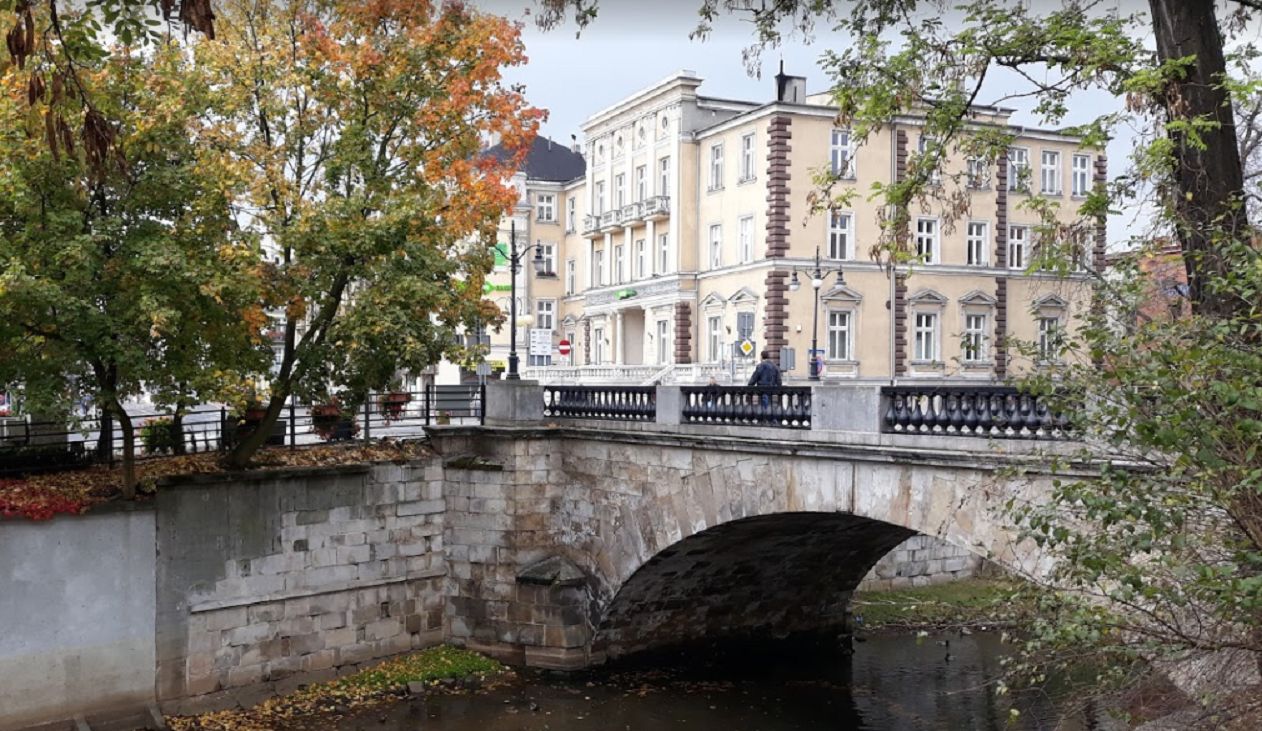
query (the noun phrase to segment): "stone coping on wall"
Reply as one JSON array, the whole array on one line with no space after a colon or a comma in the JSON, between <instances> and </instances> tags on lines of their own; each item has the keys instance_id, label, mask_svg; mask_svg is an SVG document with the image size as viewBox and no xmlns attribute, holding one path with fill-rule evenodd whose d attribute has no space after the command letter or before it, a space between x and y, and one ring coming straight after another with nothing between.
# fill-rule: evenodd
<instances>
[{"instance_id":1,"label":"stone coping on wall","mask_svg":"<svg viewBox=\"0 0 1262 731\"><path fill-rule=\"evenodd\" d=\"M347 591L353 591L390 585L443 577L448 573L444 567L412 572L402 576L369 580L332 583L321 587L274 592L251 597L209 601L193 604L189 608L189 614L196 614L240 607L246 607L273 602L312 597Z\"/></svg>"},{"instance_id":2,"label":"stone coping on wall","mask_svg":"<svg viewBox=\"0 0 1262 731\"><path fill-rule=\"evenodd\" d=\"M708 449L770 453L891 463L901 463L996 470L1016 468L1028 473L1085 476L1098 474L1098 467L1084 463L1068 463L1054 470L1048 463L1048 455L1071 458L1082 445L1065 442L1002 441L965 437L830 431L790 431L774 428L721 425L661 425L653 423L584 419L559 421L536 425L510 426L483 426L461 425L427 428L434 437L471 437L521 439L579 438L606 441L624 440L629 437L667 447L703 446Z\"/></svg>"}]
</instances>

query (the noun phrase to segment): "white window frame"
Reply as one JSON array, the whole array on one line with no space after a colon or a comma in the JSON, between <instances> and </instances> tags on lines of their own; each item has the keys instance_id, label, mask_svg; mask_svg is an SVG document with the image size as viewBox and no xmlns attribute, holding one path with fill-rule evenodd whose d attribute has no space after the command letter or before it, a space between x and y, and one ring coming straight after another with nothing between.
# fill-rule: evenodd
<instances>
[{"instance_id":1,"label":"white window frame","mask_svg":"<svg viewBox=\"0 0 1262 731\"><path fill-rule=\"evenodd\" d=\"M595 287L599 287L604 286L604 259L605 251L602 249L593 250L592 269L592 280Z\"/></svg>"},{"instance_id":2,"label":"white window frame","mask_svg":"<svg viewBox=\"0 0 1262 731\"><path fill-rule=\"evenodd\" d=\"M577 216L577 200L573 197L569 197L567 200L567 219L566 232L573 232L576 230Z\"/></svg>"},{"instance_id":3,"label":"white window frame","mask_svg":"<svg viewBox=\"0 0 1262 731\"><path fill-rule=\"evenodd\" d=\"M724 159L724 143L720 142L710 145L709 170L709 180L708 191L715 191L723 189Z\"/></svg>"},{"instance_id":4,"label":"white window frame","mask_svg":"<svg viewBox=\"0 0 1262 731\"><path fill-rule=\"evenodd\" d=\"M1007 269L1024 270L1028 264L1030 236L1030 226L1017 224L1009 225L1007 241ZM1020 236L1016 235L1020 231Z\"/></svg>"},{"instance_id":5,"label":"white window frame","mask_svg":"<svg viewBox=\"0 0 1262 731\"><path fill-rule=\"evenodd\" d=\"M658 162L659 174L657 195L662 196L670 196L670 156L659 158Z\"/></svg>"},{"instance_id":6,"label":"white window frame","mask_svg":"<svg viewBox=\"0 0 1262 731\"><path fill-rule=\"evenodd\" d=\"M830 171L833 176L839 179L852 180L857 177L857 166L855 158L855 149L852 131L848 129L838 128L833 128L830 133Z\"/></svg>"},{"instance_id":7,"label":"white window frame","mask_svg":"<svg viewBox=\"0 0 1262 731\"><path fill-rule=\"evenodd\" d=\"M988 266L989 236L989 222L972 220L967 222L965 227L966 253L966 263L971 266Z\"/></svg>"},{"instance_id":8,"label":"white window frame","mask_svg":"<svg viewBox=\"0 0 1262 731\"><path fill-rule=\"evenodd\" d=\"M989 314L981 312L964 312L963 317L965 326L962 341L962 360L969 364L985 363L989 361Z\"/></svg>"},{"instance_id":9,"label":"white window frame","mask_svg":"<svg viewBox=\"0 0 1262 731\"><path fill-rule=\"evenodd\" d=\"M742 263L748 263L753 261L753 240L754 216L749 215L738 218L738 249L739 261Z\"/></svg>"},{"instance_id":10,"label":"white window frame","mask_svg":"<svg viewBox=\"0 0 1262 731\"><path fill-rule=\"evenodd\" d=\"M966 184L969 189L974 190L986 190L990 188L990 179L991 171L989 163L985 158L973 157L969 157L966 161Z\"/></svg>"},{"instance_id":11,"label":"white window frame","mask_svg":"<svg viewBox=\"0 0 1262 731\"><path fill-rule=\"evenodd\" d=\"M576 262L573 258L566 261L566 268L565 291L567 295L571 295L575 294L576 286Z\"/></svg>"},{"instance_id":12,"label":"white window frame","mask_svg":"<svg viewBox=\"0 0 1262 731\"><path fill-rule=\"evenodd\" d=\"M1061 154L1059 150L1041 150L1040 163L1040 193L1044 195L1061 195L1063 191L1061 169Z\"/></svg>"},{"instance_id":13,"label":"white window frame","mask_svg":"<svg viewBox=\"0 0 1262 731\"><path fill-rule=\"evenodd\" d=\"M1048 315L1041 315L1035 320L1038 333L1037 354L1039 362L1051 363L1060 361L1059 342L1063 327L1060 316ZM1054 347L1057 352L1052 352ZM1052 340L1054 335L1056 341Z\"/></svg>"},{"instance_id":14,"label":"white window frame","mask_svg":"<svg viewBox=\"0 0 1262 731\"><path fill-rule=\"evenodd\" d=\"M536 220L542 222L553 223L556 219L555 194L551 193L536 193Z\"/></svg>"},{"instance_id":15,"label":"white window frame","mask_svg":"<svg viewBox=\"0 0 1262 731\"><path fill-rule=\"evenodd\" d=\"M927 155L929 148L933 143L933 138L927 135L921 134L918 139L917 148L919 164L923 165L927 164ZM941 173L940 166L931 171L928 177L928 182L933 185L941 184Z\"/></svg>"},{"instance_id":16,"label":"white window frame","mask_svg":"<svg viewBox=\"0 0 1262 731\"><path fill-rule=\"evenodd\" d=\"M829 361L849 362L854 360L854 322L855 310L848 308L842 309L828 309L826 320L826 342L825 359Z\"/></svg>"},{"instance_id":17,"label":"white window frame","mask_svg":"<svg viewBox=\"0 0 1262 731\"><path fill-rule=\"evenodd\" d=\"M616 244L614 247L614 254L613 263L614 267L613 280L612 284L622 284L626 281L624 278L624 266L625 244Z\"/></svg>"},{"instance_id":18,"label":"white window frame","mask_svg":"<svg viewBox=\"0 0 1262 731\"><path fill-rule=\"evenodd\" d=\"M670 337L670 320L657 320L657 363L660 365L667 365L671 363L673 359L673 355L670 351L671 346Z\"/></svg>"},{"instance_id":19,"label":"white window frame","mask_svg":"<svg viewBox=\"0 0 1262 731\"><path fill-rule=\"evenodd\" d=\"M647 165L641 165L636 167L635 172L636 197L634 202L642 202L648 197Z\"/></svg>"},{"instance_id":20,"label":"white window frame","mask_svg":"<svg viewBox=\"0 0 1262 731\"><path fill-rule=\"evenodd\" d=\"M722 315L708 315L707 320L708 338L707 342L708 346L708 362L717 363L722 361L724 352L723 343L723 319Z\"/></svg>"},{"instance_id":21,"label":"white window frame","mask_svg":"<svg viewBox=\"0 0 1262 731\"><path fill-rule=\"evenodd\" d=\"M1029 192L1030 185L1029 176L1030 163L1029 158L1029 148L1023 147L1010 147L1008 151L1008 190L1016 192Z\"/></svg>"},{"instance_id":22,"label":"white window frame","mask_svg":"<svg viewBox=\"0 0 1262 731\"><path fill-rule=\"evenodd\" d=\"M719 269L722 265L722 224L712 224L709 228L708 247L709 255L710 269Z\"/></svg>"},{"instance_id":23,"label":"white window frame","mask_svg":"<svg viewBox=\"0 0 1262 731\"><path fill-rule=\"evenodd\" d=\"M669 236L666 232L658 236L656 262L658 269L655 274L664 274L668 272L669 268Z\"/></svg>"},{"instance_id":24,"label":"white window frame","mask_svg":"<svg viewBox=\"0 0 1262 731\"><path fill-rule=\"evenodd\" d=\"M538 276L556 276L556 255L557 247L555 243L547 243L541 242L539 245L540 257L544 263L543 271Z\"/></svg>"},{"instance_id":25,"label":"white window frame","mask_svg":"<svg viewBox=\"0 0 1262 731\"><path fill-rule=\"evenodd\" d=\"M935 363L940 362L939 356L940 350L940 326L941 318L939 312L929 312L919 311L913 313L914 339L913 361L919 363Z\"/></svg>"},{"instance_id":26,"label":"white window frame","mask_svg":"<svg viewBox=\"0 0 1262 731\"><path fill-rule=\"evenodd\" d=\"M916 221L916 229L914 238L915 250L917 256L922 258L924 264L937 264L940 260L940 220L935 217L918 217ZM929 231L925 229L927 223Z\"/></svg>"},{"instance_id":27,"label":"white window frame","mask_svg":"<svg viewBox=\"0 0 1262 731\"><path fill-rule=\"evenodd\" d=\"M625 173L617 173L614 178L614 199L615 203L614 210L619 210L626 205L625 185L626 179Z\"/></svg>"},{"instance_id":28,"label":"white window frame","mask_svg":"<svg viewBox=\"0 0 1262 731\"><path fill-rule=\"evenodd\" d=\"M592 351L594 365L604 365L605 347L604 327L595 327L592 331L594 341Z\"/></svg>"},{"instance_id":29,"label":"white window frame","mask_svg":"<svg viewBox=\"0 0 1262 731\"><path fill-rule=\"evenodd\" d=\"M646 240L642 238L635 241L635 279L641 279L647 277L647 247Z\"/></svg>"},{"instance_id":30,"label":"white window frame","mask_svg":"<svg viewBox=\"0 0 1262 731\"><path fill-rule=\"evenodd\" d=\"M755 133L751 132L741 136L741 156L740 179L738 182L747 182L752 181L756 178L755 169L755 153L756 137Z\"/></svg>"},{"instance_id":31,"label":"white window frame","mask_svg":"<svg viewBox=\"0 0 1262 731\"><path fill-rule=\"evenodd\" d=\"M1072 156L1071 165L1071 195L1076 198L1084 198L1089 195L1091 188L1091 175L1092 155L1076 153Z\"/></svg>"},{"instance_id":32,"label":"white window frame","mask_svg":"<svg viewBox=\"0 0 1262 731\"><path fill-rule=\"evenodd\" d=\"M595 209L594 214L599 216L605 212L606 194L606 186L605 181L596 181L593 199L593 205Z\"/></svg>"},{"instance_id":33,"label":"white window frame","mask_svg":"<svg viewBox=\"0 0 1262 731\"><path fill-rule=\"evenodd\" d=\"M853 238L854 216L848 211L830 210L826 218L828 229L828 257L837 260L851 260L854 255L852 246Z\"/></svg>"},{"instance_id":34,"label":"white window frame","mask_svg":"<svg viewBox=\"0 0 1262 731\"><path fill-rule=\"evenodd\" d=\"M537 299L535 303L535 328L554 330L556 323L556 300L549 298L545 299Z\"/></svg>"}]
</instances>

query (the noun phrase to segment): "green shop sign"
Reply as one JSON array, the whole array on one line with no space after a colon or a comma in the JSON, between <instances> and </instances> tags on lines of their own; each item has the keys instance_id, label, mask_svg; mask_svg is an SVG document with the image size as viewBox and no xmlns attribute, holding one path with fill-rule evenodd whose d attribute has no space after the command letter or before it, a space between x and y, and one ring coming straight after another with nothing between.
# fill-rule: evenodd
<instances>
[{"instance_id":1,"label":"green shop sign","mask_svg":"<svg viewBox=\"0 0 1262 731\"><path fill-rule=\"evenodd\" d=\"M624 289L619 291L615 293L616 298L620 300L628 299L633 297L637 294L635 290L631 289Z\"/></svg>"},{"instance_id":2,"label":"green shop sign","mask_svg":"<svg viewBox=\"0 0 1262 731\"><path fill-rule=\"evenodd\" d=\"M497 292L506 292L511 290L511 284L493 284L489 282L484 282L482 290L484 293Z\"/></svg>"}]
</instances>

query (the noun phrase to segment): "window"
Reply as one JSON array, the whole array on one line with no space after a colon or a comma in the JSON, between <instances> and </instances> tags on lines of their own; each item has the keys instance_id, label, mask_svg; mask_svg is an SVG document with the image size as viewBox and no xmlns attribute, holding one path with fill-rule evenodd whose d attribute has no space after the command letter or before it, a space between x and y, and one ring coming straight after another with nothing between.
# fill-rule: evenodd
<instances>
[{"instance_id":1,"label":"window","mask_svg":"<svg viewBox=\"0 0 1262 731\"><path fill-rule=\"evenodd\" d=\"M605 195L606 190L604 181L597 181L595 188L595 194L593 204L595 209L594 213L597 215L603 214L605 210L605 204L606 200Z\"/></svg>"},{"instance_id":2,"label":"window","mask_svg":"<svg viewBox=\"0 0 1262 731\"><path fill-rule=\"evenodd\" d=\"M615 156L619 156L623 153L624 143L623 137L620 133L616 138L615 143Z\"/></svg>"},{"instance_id":3,"label":"window","mask_svg":"<svg viewBox=\"0 0 1262 731\"><path fill-rule=\"evenodd\" d=\"M738 340L752 339L754 328L754 312L741 312L737 314L737 334Z\"/></svg>"},{"instance_id":4,"label":"window","mask_svg":"<svg viewBox=\"0 0 1262 731\"><path fill-rule=\"evenodd\" d=\"M933 165L933 169L927 177L928 182L935 185L940 183L941 179L939 166L930 158L936 152L935 148L936 142L930 137L925 135L921 135L918 140L918 164L923 167Z\"/></svg>"},{"instance_id":5,"label":"window","mask_svg":"<svg viewBox=\"0 0 1262 731\"><path fill-rule=\"evenodd\" d=\"M566 232L572 232L576 230L576 199L571 197L572 198L567 199L567 215Z\"/></svg>"},{"instance_id":6,"label":"window","mask_svg":"<svg viewBox=\"0 0 1262 731\"><path fill-rule=\"evenodd\" d=\"M755 133L749 133L741 137L741 149L740 182L750 181L755 178L755 154L754 150L755 140Z\"/></svg>"},{"instance_id":7,"label":"window","mask_svg":"<svg viewBox=\"0 0 1262 731\"><path fill-rule=\"evenodd\" d=\"M1061 347L1060 318L1056 317L1038 317L1038 356L1041 361L1053 361L1059 358Z\"/></svg>"},{"instance_id":8,"label":"window","mask_svg":"<svg viewBox=\"0 0 1262 731\"><path fill-rule=\"evenodd\" d=\"M1029 152L1027 148L1009 148L1008 155L1008 189L1016 191L1028 191L1029 171Z\"/></svg>"},{"instance_id":9,"label":"window","mask_svg":"<svg viewBox=\"0 0 1262 731\"><path fill-rule=\"evenodd\" d=\"M659 177L657 195L662 196L669 196L670 192L670 157L664 157L659 160Z\"/></svg>"},{"instance_id":10,"label":"window","mask_svg":"<svg viewBox=\"0 0 1262 731\"><path fill-rule=\"evenodd\" d=\"M614 257L613 261L614 267L614 273L613 284L620 284L624 282L624 252L625 246L621 244L614 246Z\"/></svg>"},{"instance_id":11,"label":"window","mask_svg":"<svg viewBox=\"0 0 1262 731\"><path fill-rule=\"evenodd\" d=\"M541 299L536 301L535 326L536 328L552 330L555 326L555 301L550 299Z\"/></svg>"},{"instance_id":12,"label":"window","mask_svg":"<svg viewBox=\"0 0 1262 731\"><path fill-rule=\"evenodd\" d=\"M1009 231L1007 264L1010 269L1024 269L1026 265L1026 250L1028 242L1029 232L1029 226L1010 226Z\"/></svg>"},{"instance_id":13,"label":"window","mask_svg":"<svg viewBox=\"0 0 1262 731\"><path fill-rule=\"evenodd\" d=\"M828 315L827 332L827 345L826 358L830 360L840 360L845 361L852 360L851 333L851 311L830 311Z\"/></svg>"},{"instance_id":14,"label":"window","mask_svg":"<svg viewBox=\"0 0 1262 731\"><path fill-rule=\"evenodd\" d=\"M738 239L739 257L741 263L747 263L753 261L753 225L754 221L753 216L746 216L739 219L738 224Z\"/></svg>"},{"instance_id":15,"label":"window","mask_svg":"<svg viewBox=\"0 0 1262 731\"><path fill-rule=\"evenodd\" d=\"M937 361L938 323L938 315L934 313L915 313L914 342L914 360L924 362L933 362Z\"/></svg>"},{"instance_id":16,"label":"window","mask_svg":"<svg viewBox=\"0 0 1262 731\"><path fill-rule=\"evenodd\" d=\"M971 157L966 161L967 169L967 186L971 189L982 190L990 188L990 171L988 161L982 158Z\"/></svg>"},{"instance_id":17,"label":"window","mask_svg":"<svg viewBox=\"0 0 1262 731\"><path fill-rule=\"evenodd\" d=\"M541 222L555 222L555 196L552 194L538 194L536 197L536 202L537 220Z\"/></svg>"},{"instance_id":18,"label":"window","mask_svg":"<svg viewBox=\"0 0 1262 731\"><path fill-rule=\"evenodd\" d=\"M708 358L709 362L719 362L723 359L722 317L717 315L708 317Z\"/></svg>"},{"instance_id":19,"label":"window","mask_svg":"<svg viewBox=\"0 0 1262 731\"><path fill-rule=\"evenodd\" d=\"M1084 154L1076 154L1072 156L1071 183L1071 192L1074 197L1086 197L1090 191L1090 178L1091 156Z\"/></svg>"},{"instance_id":20,"label":"window","mask_svg":"<svg viewBox=\"0 0 1262 731\"><path fill-rule=\"evenodd\" d=\"M636 202L642 202L648 197L647 186L647 170L646 166L642 165L637 167L635 171L636 191Z\"/></svg>"},{"instance_id":21,"label":"window","mask_svg":"<svg viewBox=\"0 0 1262 731\"><path fill-rule=\"evenodd\" d=\"M709 190L717 190L723 188L723 144L719 143L711 146L710 151L710 167Z\"/></svg>"},{"instance_id":22,"label":"window","mask_svg":"<svg viewBox=\"0 0 1262 731\"><path fill-rule=\"evenodd\" d=\"M846 179L852 179L856 177L856 167L851 132L843 129L833 129L831 133L830 150L830 171L836 177Z\"/></svg>"},{"instance_id":23,"label":"window","mask_svg":"<svg viewBox=\"0 0 1262 731\"><path fill-rule=\"evenodd\" d=\"M934 218L918 218L916 226L915 244L916 254L924 263L929 264L937 263L938 239L938 220Z\"/></svg>"},{"instance_id":24,"label":"window","mask_svg":"<svg viewBox=\"0 0 1262 731\"><path fill-rule=\"evenodd\" d=\"M592 280L597 287L604 285L604 251L602 249L593 251L592 274Z\"/></svg>"},{"instance_id":25,"label":"window","mask_svg":"<svg viewBox=\"0 0 1262 731\"><path fill-rule=\"evenodd\" d=\"M981 362L987 360L988 354L987 316L983 314L965 314L965 329L963 341L963 354L965 362Z\"/></svg>"},{"instance_id":26,"label":"window","mask_svg":"<svg viewBox=\"0 0 1262 731\"><path fill-rule=\"evenodd\" d=\"M605 363L605 334L603 328L598 327L592 330L593 336L593 363L599 365Z\"/></svg>"},{"instance_id":27,"label":"window","mask_svg":"<svg viewBox=\"0 0 1262 731\"><path fill-rule=\"evenodd\" d=\"M710 252L710 269L718 269L722 264L722 248L721 225L716 224L710 226L709 232Z\"/></svg>"},{"instance_id":28,"label":"window","mask_svg":"<svg viewBox=\"0 0 1262 731\"><path fill-rule=\"evenodd\" d=\"M541 243L539 249L543 263L543 270L539 276L556 276L556 246L552 243Z\"/></svg>"},{"instance_id":29,"label":"window","mask_svg":"<svg viewBox=\"0 0 1262 731\"><path fill-rule=\"evenodd\" d=\"M848 212L830 211L828 216L829 228L829 257L833 259L851 259L852 215Z\"/></svg>"},{"instance_id":30,"label":"window","mask_svg":"<svg viewBox=\"0 0 1262 731\"><path fill-rule=\"evenodd\" d=\"M665 274L668 270L669 257L668 238L668 234L661 234L658 238L657 267L656 274Z\"/></svg>"},{"instance_id":31,"label":"window","mask_svg":"<svg viewBox=\"0 0 1262 731\"><path fill-rule=\"evenodd\" d=\"M625 178L625 174L620 173L615 176L614 187L614 191L615 209L621 209L626 203Z\"/></svg>"},{"instance_id":32,"label":"window","mask_svg":"<svg viewBox=\"0 0 1262 731\"><path fill-rule=\"evenodd\" d=\"M647 257L646 242L643 238L635 241L635 278L640 279L647 277Z\"/></svg>"},{"instance_id":33,"label":"window","mask_svg":"<svg viewBox=\"0 0 1262 731\"><path fill-rule=\"evenodd\" d=\"M669 332L670 324L670 320L659 320L657 323L657 364L664 365L671 363L672 359L670 351Z\"/></svg>"},{"instance_id":34,"label":"window","mask_svg":"<svg viewBox=\"0 0 1262 731\"><path fill-rule=\"evenodd\" d=\"M1041 152L1040 188L1041 194L1054 195L1060 195L1062 191L1060 155L1059 151L1045 150Z\"/></svg>"},{"instance_id":35,"label":"window","mask_svg":"<svg viewBox=\"0 0 1262 731\"><path fill-rule=\"evenodd\" d=\"M572 259L568 259L566 265L565 291L567 295L571 295L575 293L576 287L576 262Z\"/></svg>"},{"instance_id":36,"label":"window","mask_svg":"<svg viewBox=\"0 0 1262 731\"><path fill-rule=\"evenodd\" d=\"M967 225L966 234L967 264L974 266L983 266L987 265L988 222L969 221Z\"/></svg>"}]
</instances>

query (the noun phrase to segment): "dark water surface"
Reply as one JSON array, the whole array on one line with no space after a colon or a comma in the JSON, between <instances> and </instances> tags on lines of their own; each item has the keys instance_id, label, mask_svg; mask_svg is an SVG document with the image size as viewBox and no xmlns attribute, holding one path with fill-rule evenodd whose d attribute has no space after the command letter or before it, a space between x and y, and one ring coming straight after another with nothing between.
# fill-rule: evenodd
<instances>
[{"instance_id":1,"label":"dark water surface","mask_svg":"<svg viewBox=\"0 0 1262 731\"><path fill-rule=\"evenodd\" d=\"M1056 701L1046 695L999 699L987 682L997 677L1003 646L997 633L947 634L919 638L909 635L874 636L854 644L854 654L803 652L782 647L777 653L701 653L654 658L652 667L612 668L580 676L558 676L525 672L509 685L463 695L438 694L405 701L341 723L340 730L429 731L650 731L661 729L701 731L880 730L960 730L1059 729L1081 731L1090 727L1073 717L1063 718ZM1021 713L1010 718L1013 706Z\"/></svg>"}]
</instances>

